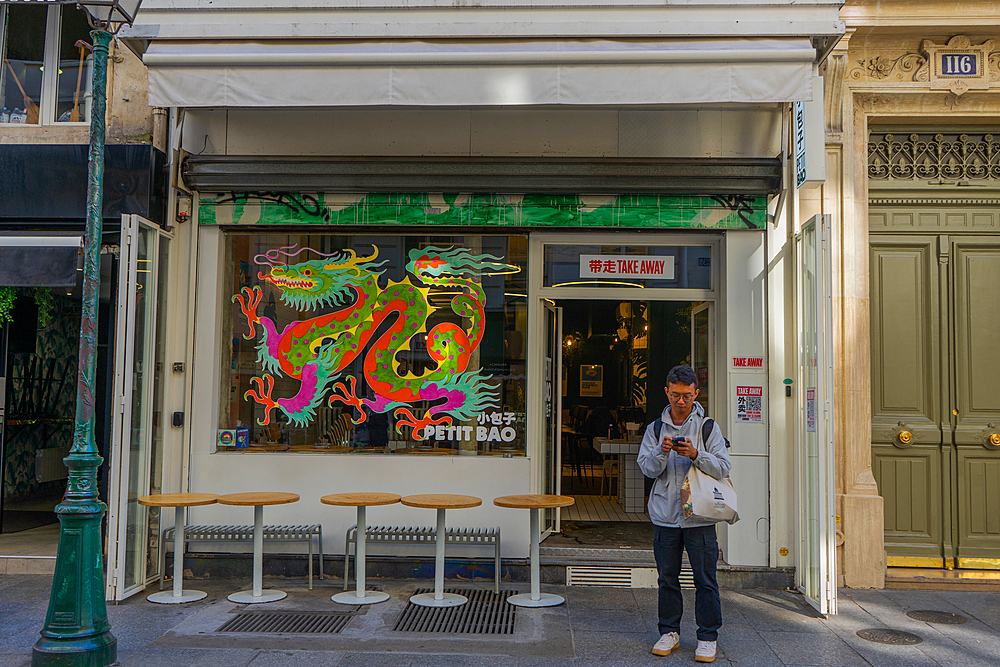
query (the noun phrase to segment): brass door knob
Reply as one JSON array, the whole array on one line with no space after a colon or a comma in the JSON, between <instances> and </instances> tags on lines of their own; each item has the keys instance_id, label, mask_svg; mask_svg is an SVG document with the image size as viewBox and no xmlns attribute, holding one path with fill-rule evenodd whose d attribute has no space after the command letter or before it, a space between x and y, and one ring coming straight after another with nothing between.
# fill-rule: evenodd
<instances>
[{"instance_id":1,"label":"brass door knob","mask_svg":"<svg viewBox=\"0 0 1000 667\"><path fill-rule=\"evenodd\" d=\"M902 430L897 434L898 439L901 444L908 444L912 442L913 437L911 432L906 430Z\"/></svg>"},{"instance_id":2,"label":"brass door knob","mask_svg":"<svg viewBox=\"0 0 1000 667\"><path fill-rule=\"evenodd\" d=\"M995 447L1000 447L1000 433L991 433L988 437L989 444Z\"/></svg>"}]
</instances>

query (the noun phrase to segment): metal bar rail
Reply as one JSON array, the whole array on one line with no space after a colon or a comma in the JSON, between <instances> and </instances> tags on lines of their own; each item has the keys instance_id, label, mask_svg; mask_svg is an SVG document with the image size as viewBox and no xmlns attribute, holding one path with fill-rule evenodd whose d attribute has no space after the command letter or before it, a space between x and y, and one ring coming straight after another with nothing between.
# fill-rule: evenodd
<instances>
[{"instance_id":1,"label":"metal bar rail","mask_svg":"<svg viewBox=\"0 0 1000 667\"><path fill-rule=\"evenodd\" d=\"M366 530L366 543L387 543L391 544L422 543L434 546L436 537L436 527L368 526ZM495 590L498 594L501 573L500 556L500 527L493 528L449 528L446 532L446 544L473 545L490 545L494 546L495 576ZM351 542L356 545L357 535L357 523L348 528L345 541L344 590L348 588L348 572Z\"/></svg>"},{"instance_id":2,"label":"metal bar rail","mask_svg":"<svg viewBox=\"0 0 1000 667\"><path fill-rule=\"evenodd\" d=\"M263 538L265 542L305 542L308 546L308 589L313 590L313 537L317 537L320 561L319 578L323 580L323 565L324 553L322 543L322 528L320 524L307 525L285 526L272 525L263 527ZM232 543L241 542L252 542L254 526L250 525L193 525L184 527L184 543L179 553L182 555L186 550L187 543L194 542ZM159 560L161 574L159 588L164 589L166 542L174 542L174 527L169 527L162 532ZM177 558L178 551L175 544L174 551Z\"/></svg>"}]
</instances>

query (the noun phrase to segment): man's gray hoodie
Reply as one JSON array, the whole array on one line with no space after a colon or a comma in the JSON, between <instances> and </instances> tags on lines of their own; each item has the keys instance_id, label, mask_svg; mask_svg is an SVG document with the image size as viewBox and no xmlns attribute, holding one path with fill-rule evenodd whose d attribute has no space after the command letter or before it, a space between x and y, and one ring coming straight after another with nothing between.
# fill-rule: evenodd
<instances>
[{"instance_id":1,"label":"man's gray hoodie","mask_svg":"<svg viewBox=\"0 0 1000 667\"><path fill-rule=\"evenodd\" d=\"M677 427L671 419L669 404L663 411L661 417L663 423L659 440L654 428L655 422L648 425L645 431L637 459L638 466L646 476L655 479L649 498L648 511L653 524L666 527L684 528L710 525L714 522L683 518L679 496L681 488L692 463L705 473L716 479L722 479L728 475L731 468L730 460L720 428L715 424L706 444L701 442L701 427L705 418L703 408L696 402L694 408L684 423ZM680 436L687 437L699 451L695 461L672 451L665 455L659 446L663 438L671 438Z\"/></svg>"}]
</instances>

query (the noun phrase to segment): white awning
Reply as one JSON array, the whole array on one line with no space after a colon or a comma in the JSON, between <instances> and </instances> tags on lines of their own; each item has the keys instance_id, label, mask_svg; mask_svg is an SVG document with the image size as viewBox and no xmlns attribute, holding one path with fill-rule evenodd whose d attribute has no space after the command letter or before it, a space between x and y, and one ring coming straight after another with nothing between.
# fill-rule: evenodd
<instances>
[{"instance_id":1,"label":"white awning","mask_svg":"<svg viewBox=\"0 0 1000 667\"><path fill-rule=\"evenodd\" d=\"M154 41L142 57L149 70L149 101L152 106L172 107L409 106L591 105L623 105L786 102L811 99L811 71L816 52L808 39L735 38L722 40L680 39L667 40L409 40L310 42L295 41L235 42Z\"/></svg>"}]
</instances>

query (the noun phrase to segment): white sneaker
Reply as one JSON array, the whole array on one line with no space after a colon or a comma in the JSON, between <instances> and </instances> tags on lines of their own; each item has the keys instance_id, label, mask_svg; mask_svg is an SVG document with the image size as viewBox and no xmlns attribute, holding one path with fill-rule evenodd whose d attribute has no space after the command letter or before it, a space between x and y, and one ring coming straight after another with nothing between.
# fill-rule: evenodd
<instances>
[{"instance_id":1,"label":"white sneaker","mask_svg":"<svg viewBox=\"0 0 1000 667\"><path fill-rule=\"evenodd\" d=\"M716 641L699 641L695 653L695 661L709 663L714 662L716 655Z\"/></svg>"},{"instance_id":2,"label":"white sneaker","mask_svg":"<svg viewBox=\"0 0 1000 667\"><path fill-rule=\"evenodd\" d=\"M679 644L679 634L676 632L671 632L662 635L660 639L655 643L652 649L652 654L660 656L668 656Z\"/></svg>"}]
</instances>

